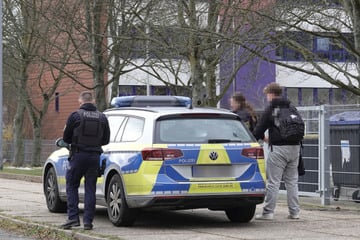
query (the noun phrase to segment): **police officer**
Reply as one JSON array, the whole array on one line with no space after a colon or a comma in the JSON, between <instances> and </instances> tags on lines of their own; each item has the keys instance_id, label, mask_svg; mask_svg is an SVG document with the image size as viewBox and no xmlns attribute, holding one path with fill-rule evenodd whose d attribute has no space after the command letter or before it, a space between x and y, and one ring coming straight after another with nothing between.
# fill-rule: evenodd
<instances>
[{"instance_id":1,"label":"police officer","mask_svg":"<svg viewBox=\"0 0 360 240\"><path fill-rule=\"evenodd\" d=\"M69 166L66 173L67 212L68 216L68 220L60 227L63 229L70 229L73 227L80 226L79 211L78 205L79 201L78 190L82 177L85 177L85 190L84 213L83 218L84 230L92 230L93 226L92 222L94 218L96 201L96 186L100 161L100 154L103 152L101 146L109 143L110 135L110 131L108 121L105 115L97 110L96 106L93 103L93 97L91 92L85 91L80 94L79 98L80 108L69 116L67 120L63 135L63 140L67 143L71 145L69 160Z\"/></svg>"}]
</instances>

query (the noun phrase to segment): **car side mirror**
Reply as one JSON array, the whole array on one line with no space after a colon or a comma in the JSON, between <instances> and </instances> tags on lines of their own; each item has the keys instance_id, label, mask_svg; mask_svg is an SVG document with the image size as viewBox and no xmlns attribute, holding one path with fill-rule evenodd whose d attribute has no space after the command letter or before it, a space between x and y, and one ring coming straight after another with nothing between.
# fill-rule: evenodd
<instances>
[{"instance_id":1,"label":"car side mirror","mask_svg":"<svg viewBox=\"0 0 360 240\"><path fill-rule=\"evenodd\" d=\"M56 145L56 146L60 147L64 147L68 149L69 149L69 144L65 142L62 138L58 138L55 143Z\"/></svg>"}]
</instances>

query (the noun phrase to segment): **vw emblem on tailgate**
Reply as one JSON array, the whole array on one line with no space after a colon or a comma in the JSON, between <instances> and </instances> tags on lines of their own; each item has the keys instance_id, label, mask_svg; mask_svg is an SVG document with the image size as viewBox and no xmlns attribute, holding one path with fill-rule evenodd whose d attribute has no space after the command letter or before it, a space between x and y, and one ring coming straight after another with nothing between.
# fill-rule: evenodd
<instances>
[{"instance_id":1,"label":"vw emblem on tailgate","mask_svg":"<svg viewBox=\"0 0 360 240\"><path fill-rule=\"evenodd\" d=\"M219 157L218 156L217 152L213 152L215 151L211 152L210 152L209 157L211 160L215 160Z\"/></svg>"}]
</instances>

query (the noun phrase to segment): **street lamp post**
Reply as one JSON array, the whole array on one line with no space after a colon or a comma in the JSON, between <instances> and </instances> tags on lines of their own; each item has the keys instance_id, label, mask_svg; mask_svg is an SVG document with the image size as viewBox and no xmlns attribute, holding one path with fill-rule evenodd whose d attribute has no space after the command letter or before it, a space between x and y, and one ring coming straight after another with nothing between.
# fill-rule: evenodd
<instances>
[{"instance_id":1,"label":"street lamp post","mask_svg":"<svg viewBox=\"0 0 360 240\"><path fill-rule=\"evenodd\" d=\"M2 17L3 1L0 1L0 38L1 42L0 47L0 127L0 170L4 169L3 168L3 146L2 148L3 142L3 98L3 74L2 70L3 49L2 42L3 44L2 37L3 39L2 30Z\"/></svg>"}]
</instances>

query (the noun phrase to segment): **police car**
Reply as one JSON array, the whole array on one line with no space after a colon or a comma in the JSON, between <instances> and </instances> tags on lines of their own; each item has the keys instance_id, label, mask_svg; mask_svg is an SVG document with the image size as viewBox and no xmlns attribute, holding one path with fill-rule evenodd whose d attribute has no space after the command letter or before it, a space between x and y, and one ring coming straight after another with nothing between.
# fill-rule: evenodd
<instances>
[{"instance_id":1,"label":"police car","mask_svg":"<svg viewBox=\"0 0 360 240\"><path fill-rule=\"evenodd\" d=\"M233 222L249 222L254 216L256 205L263 203L265 192L265 171L263 150L240 120L237 115L225 110L210 108L192 108L191 98L175 96L129 96L113 98L112 103L114 107L105 111L110 126L111 134L110 144L102 147L104 151L99 160L99 169L101 169L97 183L97 204L107 207L109 220L116 226L130 226L134 224L139 210L150 209L186 209L205 208L224 211L229 220ZM61 139L57 143L61 148L51 154L44 165L43 176L43 188L48 209L52 212L66 212L66 198L65 175L68 164L68 150ZM83 183L79 189L80 201L84 199Z\"/></svg>"}]
</instances>

